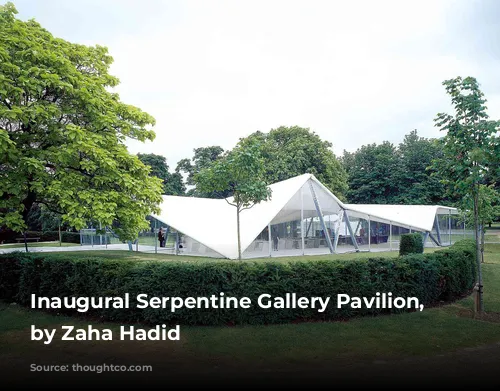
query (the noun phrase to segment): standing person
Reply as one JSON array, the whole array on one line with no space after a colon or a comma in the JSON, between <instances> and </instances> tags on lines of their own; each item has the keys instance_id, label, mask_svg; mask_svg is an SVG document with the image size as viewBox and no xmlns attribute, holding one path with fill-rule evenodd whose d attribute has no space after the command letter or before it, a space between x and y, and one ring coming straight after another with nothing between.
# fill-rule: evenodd
<instances>
[{"instance_id":1,"label":"standing person","mask_svg":"<svg viewBox=\"0 0 500 391\"><path fill-rule=\"evenodd\" d=\"M273 249L274 251L278 251L278 249L279 237L276 229L273 229L272 231Z\"/></svg>"},{"instance_id":2,"label":"standing person","mask_svg":"<svg viewBox=\"0 0 500 391\"><path fill-rule=\"evenodd\" d=\"M162 228L160 227L158 234L158 238L160 245L160 247L165 247L165 237Z\"/></svg>"}]
</instances>

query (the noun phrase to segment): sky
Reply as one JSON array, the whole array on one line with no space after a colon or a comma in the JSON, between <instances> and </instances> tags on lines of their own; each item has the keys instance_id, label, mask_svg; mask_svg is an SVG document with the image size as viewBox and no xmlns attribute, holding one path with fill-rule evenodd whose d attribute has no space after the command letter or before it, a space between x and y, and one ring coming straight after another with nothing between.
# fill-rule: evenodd
<instances>
[{"instance_id":1,"label":"sky","mask_svg":"<svg viewBox=\"0 0 500 391\"><path fill-rule=\"evenodd\" d=\"M443 136L433 121L438 112L451 112L450 100L442 85L443 81L457 76L477 78L486 97L490 117L500 120L500 0L400 0L396 1L372 0L283 0L200 0L196 1L158 0L14 0L20 20L35 19L55 36L77 43L106 46L114 60L109 73L120 78L120 85L115 88L123 102L137 106L155 117L156 140L146 143L130 140L127 144L130 153L153 153L165 156L172 172L180 159L193 157L193 148L219 145L225 149L232 149L240 138L259 130L265 132L280 126L300 126L308 128L333 144L332 151L339 156L346 150L351 152L365 144L388 140L398 145L411 130L417 129L419 135L431 138Z\"/></svg>"}]
</instances>

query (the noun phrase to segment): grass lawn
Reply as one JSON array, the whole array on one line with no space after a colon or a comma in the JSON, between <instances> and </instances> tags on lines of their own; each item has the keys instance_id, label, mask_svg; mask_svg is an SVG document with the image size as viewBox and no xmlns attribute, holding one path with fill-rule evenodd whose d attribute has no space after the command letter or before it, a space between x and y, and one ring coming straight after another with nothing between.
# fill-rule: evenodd
<instances>
[{"instance_id":1,"label":"grass lawn","mask_svg":"<svg viewBox=\"0 0 500 391\"><path fill-rule=\"evenodd\" d=\"M63 247L75 246L79 246L79 244L75 243L70 243L62 242L61 244L58 242L29 242L28 244L28 248L35 247L59 247L60 245ZM21 249L25 248L25 244L23 243L18 243L14 244L4 244L0 245L0 250L7 248L21 248Z\"/></svg>"},{"instance_id":2,"label":"grass lawn","mask_svg":"<svg viewBox=\"0 0 500 391\"><path fill-rule=\"evenodd\" d=\"M389 375L398 372L397 368L407 362L416 377L419 369L432 365L442 365L444 373L467 361L477 351L482 360L489 360L497 364L500 360L500 322L479 320L466 316L467 310L472 308L472 298L468 297L455 303L418 312L387 316L357 318L346 322L309 323L262 326L218 327L181 327L181 340L177 342L167 341L60 341L60 334L50 346L30 340L30 326L58 328L65 323L85 328L89 323L96 327L118 329L119 325L53 315L31 310L14 305L0 304L0 373L10 373L15 370L23 376L28 376L28 363L127 363L152 365L156 374L162 373L183 374L188 379L193 375L227 375L244 370L258 377L271 373L293 375L309 369L326 373L345 368L373 368L379 374L386 370ZM487 245L483 267L485 311L500 313L500 245ZM105 251L102 255L108 257L135 258L139 254ZM375 254L326 255L327 258L351 258ZM140 254L148 260L163 255ZM383 256L394 256L396 252L376 254ZM481 345L493 345L497 347L485 349ZM488 368L487 361L481 368Z\"/></svg>"}]
</instances>

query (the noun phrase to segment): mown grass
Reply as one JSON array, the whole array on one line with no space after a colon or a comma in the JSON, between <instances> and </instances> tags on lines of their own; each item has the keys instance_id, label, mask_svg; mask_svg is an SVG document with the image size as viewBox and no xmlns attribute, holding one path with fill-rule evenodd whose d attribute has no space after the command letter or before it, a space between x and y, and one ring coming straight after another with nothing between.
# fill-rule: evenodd
<instances>
[{"instance_id":1,"label":"mown grass","mask_svg":"<svg viewBox=\"0 0 500 391\"><path fill-rule=\"evenodd\" d=\"M28 248L39 247L64 247L79 246L79 244L73 243L61 242L61 244L58 242L29 242L28 244ZM9 248L17 248L24 249L26 244L22 243L17 243L15 244L6 244L0 245L0 252L2 249Z\"/></svg>"}]
</instances>

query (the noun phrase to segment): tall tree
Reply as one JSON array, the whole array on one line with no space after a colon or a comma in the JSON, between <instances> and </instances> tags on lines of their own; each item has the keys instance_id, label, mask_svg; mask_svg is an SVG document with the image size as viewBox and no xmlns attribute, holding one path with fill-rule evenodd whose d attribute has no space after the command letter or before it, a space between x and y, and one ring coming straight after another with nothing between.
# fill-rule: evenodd
<instances>
[{"instance_id":1,"label":"tall tree","mask_svg":"<svg viewBox=\"0 0 500 391\"><path fill-rule=\"evenodd\" d=\"M385 141L381 144L372 144L364 145L353 153L345 152L341 160L348 174L349 182L348 181L349 189L347 196L349 202L363 204L367 203L384 204L396 203L396 199L398 195L397 179L400 175L399 172L401 169L396 147L390 142Z\"/></svg>"},{"instance_id":2,"label":"tall tree","mask_svg":"<svg viewBox=\"0 0 500 391\"><path fill-rule=\"evenodd\" d=\"M213 193L224 193L228 192L233 196L225 201L236 208L238 257L241 261L240 220L240 214L244 209L249 209L262 201L268 200L271 196L271 190L267 185L264 178L264 162L261 156L261 146L254 140L241 140L239 144L229 153L223 158L217 160L208 167L202 170L193 177L198 189L202 192Z\"/></svg>"},{"instance_id":3,"label":"tall tree","mask_svg":"<svg viewBox=\"0 0 500 391\"><path fill-rule=\"evenodd\" d=\"M65 41L54 37L33 20L25 22L15 18L16 10L12 2L0 7L0 224L19 232L25 231L27 218L34 204L44 205L50 210L61 215L63 221L78 229L85 227L88 221L99 221L104 226L116 223L116 233L123 239L134 239L140 230L148 227L145 216L156 210L161 198L161 180L149 176L149 168L127 151L124 141L128 138L144 141L154 139L155 133L147 127L154 124L154 118L137 108L121 102L118 95L109 90L118 84L118 79L108 73L112 59L106 48L100 46L90 47Z\"/></svg>"},{"instance_id":4,"label":"tall tree","mask_svg":"<svg viewBox=\"0 0 500 391\"><path fill-rule=\"evenodd\" d=\"M394 200L395 203L408 204L448 204L458 200L454 199L446 199L445 188L437 171L432 165L433 161L443 159L443 154L439 141L418 136L417 129L404 136L404 141L400 143L397 151L398 159L400 160L398 169L395 173L394 178L398 190Z\"/></svg>"},{"instance_id":5,"label":"tall tree","mask_svg":"<svg viewBox=\"0 0 500 391\"><path fill-rule=\"evenodd\" d=\"M309 129L297 126L287 127L282 126L265 133L257 131L247 138L257 140L261 145L265 168L265 178L268 183L282 181L301 174L308 173L314 174L327 188L340 198L344 200L347 190L347 174L332 150L332 144L322 139L314 132Z\"/></svg>"},{"instance_id":6,"label":"tall tree","mask_svg":"<svg viewBox=\"0 0 500 391\"><path fill-rule=\"evenodd\" d=\"M485 107L486 100L476 79L472 77L457 77L443 82L454 108L454 115L439 113L435 119L436 125L442 131L446 132L443 145L443 150L445 158L439 161L436 167L443 175L451 190L463 197L468 196L472 197L477 257L479 306L478 311L484 311L483 297L483 286L481 264L481 252L479 234L480 218L480 185L491 166L491 158L494 154L496 135L500 127L500 121L489 120Z\"/></svg>"},{"instance_id":7,"label":"tall tree","mask_svg":"<svg viewBox=\"0 0 500 391\"><path fill-rule=\"evenodd\" d=\"M163 183L163 194L168 195L184 195L186 191L182 176L179 172L170 173L168 165L164 156L153 154L144 154L140 153L136 155L143 163L151 168L150 175L160 178Z\"/></svg>"},{"instance_id":8,"label":"tall tree","mask_svg":"<svg viewBox=\"0 0 500 391\"><path fill-rule=\"evenodd\" d=\"M187 174L186 184L192 188L187 191L187 196L192 196L208 198L219 198L220 196L227 197L227 194L221 194L213 192L204 192L197 188L196 182L194 179L195 175L199 173L202 170L209 167L212 163L223 157L225 153L224 149L219 146L210 146L206 147L194 148L194 156L190 159L186 158L181 160L177 163L176 172L178 174L182 173Z\"/></svg>"}]
</instances>

